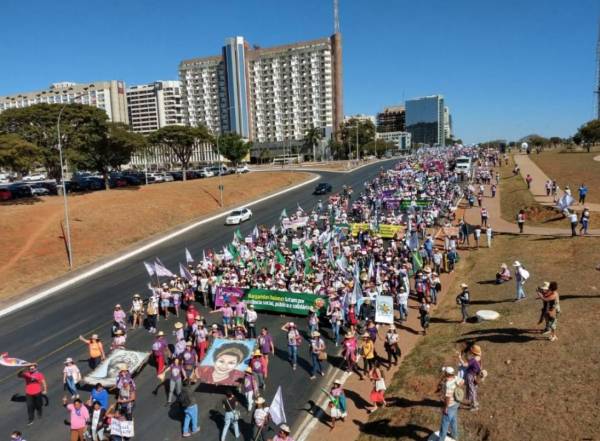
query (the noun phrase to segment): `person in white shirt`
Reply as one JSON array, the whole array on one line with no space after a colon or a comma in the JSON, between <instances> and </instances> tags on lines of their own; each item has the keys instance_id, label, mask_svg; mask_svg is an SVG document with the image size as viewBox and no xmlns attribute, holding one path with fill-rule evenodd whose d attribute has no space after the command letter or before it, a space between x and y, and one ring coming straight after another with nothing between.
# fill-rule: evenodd
<instances>
[{"instance_id":1,"label":"person in white shirt","mask_svg":"<svg viewBox=\"0 0 600 441\"><path fill-rule=\"evenodd\" d=\"M488 248L491 248L492 239L493 235L493 231L491 225L488 224L486 231L487 242Z\"/></svg>"},{"instance_id":2,"label":"person in white shirt","mask_svg":"<svg viewBox=\"0 0 600 441\"><path fill-rule=\"evenodd\" d=\"M253 440L256 440L260 439L264 441L263 432L268 426L269 420L269 407L265 405L265 399L262 397L258 397L255 402L256 404L256 408L254 412L253 423L254 421L255 431Z\"/></svg>"},{"instance_id":3,"label":"person in white shirt","mask_svg":"<svg viewBox=\"0 0 600 441\"><path fill-rule=\"evenodd\" d=\"M408 291L401 286L398 295L398 306L399 310L400 318L401 321L405 321L407 320L408 312L408 298L409 296Z\"/></svg>"},{"instance_id":4,"label":"person in white shirt","mask_svg":"<svg viewBox=\"0 0 600 441\"><path fill-rule=\"evenodd\" d=\"M449 428L453 439L458 439L458 410L460 403L456 402L455 395L456 388L463 386L464 382L461 378L456 377L454 367L443 367L442 371L444 375L440 385L441 396L443 407L442 405L443 410L441 424L438 437L438 441L445 441Z\"/></svg>"}]
</instances>

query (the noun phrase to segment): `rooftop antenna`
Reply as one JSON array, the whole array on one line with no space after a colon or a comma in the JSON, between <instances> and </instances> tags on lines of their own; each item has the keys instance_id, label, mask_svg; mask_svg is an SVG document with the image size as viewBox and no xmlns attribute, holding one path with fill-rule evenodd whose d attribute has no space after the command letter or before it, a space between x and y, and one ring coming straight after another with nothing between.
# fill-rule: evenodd
<instances>
[{"instance_id":1,"label":"rooftop antenna","mask_svg":"<svg viewBox=\"0 0 600 441\"><path fill-rule=\"evenodd\" d=\"M339 0L334 0L334 33L340 33L339 14Z\"/></svg>"}]
</instances>

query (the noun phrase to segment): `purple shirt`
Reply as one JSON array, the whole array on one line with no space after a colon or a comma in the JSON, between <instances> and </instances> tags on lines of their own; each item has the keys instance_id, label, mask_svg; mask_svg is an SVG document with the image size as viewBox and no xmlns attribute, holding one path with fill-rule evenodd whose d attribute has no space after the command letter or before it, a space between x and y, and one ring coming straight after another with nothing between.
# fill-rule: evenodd
<instances>
[{"instance_id":1,"label":"purple shirt","mask_svg":"<svg viewBox=\"0 0 600 441\"><path fill-rule=\"evenodd\" d=\"M268 335L263 335L259 336L258 341L260 348L261 352L264 354L269 354L271 351L272 339L271 335L267 334Z\"/></svg>"}]
</instances>

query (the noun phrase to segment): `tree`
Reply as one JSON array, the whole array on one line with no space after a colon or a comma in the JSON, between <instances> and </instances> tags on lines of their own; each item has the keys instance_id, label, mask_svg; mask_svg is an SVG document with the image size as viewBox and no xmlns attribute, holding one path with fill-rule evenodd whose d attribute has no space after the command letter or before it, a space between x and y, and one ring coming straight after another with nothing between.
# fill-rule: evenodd
<instances>
[{"instance_id":1,"label":"tree","mask_svg":"<svg viewBox=\"0 0 600 441\"><path fill-rule=\"evenodd\" d=\"M41 149L36 145L25 140L15 133L4 134L0 134L0 167L11 171L21 176L28 173L32 169L39 164L42 158Z\"/></svg>"},{"instance_id":2,"label":"tree","mask_svg":"<svg viewBox=\"0 0 600 441\"><path fill-rule=\"evenodd\" d=\"M354 118L351 118L340 126L340 137L344 145L346 145L349 152L355 152L357 148L357 134L358 136L358 146L359 150L363 150L361 147L374 140L376 131L375 126L372 121Z\"/></svg>"},{"instance_id":3,"label":"tree","mask_svg":"<svg viewBox=\"0 0 600 441\"><path fill-rule=\"evenodd\" d=\"M537 135L533 135L528 138L529 145L530 144L536 147L542 147L549 144L550 142L547 138Z\"/></svg>"},{"instance_id":4,"label":"tree","mask_svg":"<svg viewBox=\"0 0 600 441\"><path fill-rule=\"evenodd\" d=\"M389 150L395 149L395 144L392 142L385 141L381 139L375 139L364 146L364 150L365 149L369 155L374 155L380 158Z\"/></svg>"},{"instance_id":5,"label":"tree","mask_svg":"<svg viewBox=\"0 0 600 441\"><path fill-rule=\"evenodd\" d=\"M332 137L328 142L328 148L331 156L335 159L339 160L344 159L348 159L347 153L348 153L347 149L345 148L343 143L337 141Z\"/></svg>"},{"instance_id":6,"label":"tree","mask_svg":"<svg viewBox=\"0 0 600 441\"><path fill-rule=\"evenodd\" d=\"M219 143L219 153L235 165L236 166L247 156L253 143L244 141L238 133L228 133L219 137L218 141ZM216 145L215 150L216 152Z\"/></svg>"},{"instance_id":7,"label":"tree","mask_svg":"<svg viewBox=\"0 0 600 441\"><path fill-rule=\"evenodd\" d=\"M550 144L554 147L555 147L560 144L564 142L563 141L560 137L551 137L549 140Z\"/></svg>"},{"instance_id":8,"label":"tree","mask_svg":"<svg viewBox=\"0 0 600 441\"><path fill-rule=\"evenodd\" d=\"M73 162L81 168L97 171L103 176L106 189L109 189L109 172L114 169L118 169L122 165L130 162L132 153L144 149L147 143L144 136L129 131L128 126L122 123L111 123L107 123L107 132L103 138L94 143L90 143L78 150L79 154Z\"/></svg>"},{"instance_id":9,"label":"tree","mask_svg":"<svg viewBox=\"0 0 600 441\"><path fill-rule=\"evenodd\" d=\"M169 125L161 128L150 134L148 139L151 143L163 146L170 150L180 163L183 174L183 180L185 181L190 160L195 148L201 143L210 142L212 139L208 130L205 126L201 125L197 127L193 127L176 125Z\"/></svg>"},{"instance_id":10,"label":"tree","mask_svg":"<svg viewBox=\"0 0 600 441\"><path fill-rule=\"evenodd\" d=\"M316 146L319 144L323 137L323 130L318 127L311 127L306 133L304 137L306 145L312 148L312 157L313 161L316 160ZM321 161L323 155L321 153Z\"/></svg>"},{"instance_id":11,"label":"tree","mask_svg":"<svg viewBox=\"0 0 600 441\"><path fill-rule=\"evenodd\" d=\"M259 160L261 164L268 162L272 159L273 156L271 150L267 147L265 147L261 149L259 156Z\"/></svg>"},{"instance_id":12,"label":"tree","mask_svg":"<svg viewBox=\"0 0 600 441\"><path fill-rule=\"evenodd\" d=\"M583 143L588 144L594 144L600 142L600 120L593 120L586 123L578 129L577 134Z\"/></svg>"},{"instance_id":13,"label":"tree","mask_svg":"<svg viewBox=\"0 0 600 441\"><path fill-rule=\"evenodd\" d=\"M87 105L75 104L62 105L58 104L37 104L26 108L8 109L0 114L0 132L17 134L23 139L40 148L41 154L41 163L46 169L50 177L58 179L61 175L58 147L58 139L57 124L59 114L62 110L60 129L61 141L64 157L69 161L79 162L80 149L100 141L106 136L108 115L101 109Z\"/></svg>"}]
</instances>

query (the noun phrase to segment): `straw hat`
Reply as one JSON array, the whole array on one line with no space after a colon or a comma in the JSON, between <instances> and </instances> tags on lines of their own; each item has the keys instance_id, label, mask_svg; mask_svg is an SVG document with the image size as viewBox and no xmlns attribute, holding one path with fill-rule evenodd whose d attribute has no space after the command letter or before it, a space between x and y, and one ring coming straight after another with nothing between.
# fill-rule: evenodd
<instances>
[{"instance_id":1,"label":"straw hat","mask_svg":"<svg viewBox=\"0 0 600 441\"><path fill-rule=\"evenodd\" d=\"M546 281L545 280L540 288L542 290L549 290L550 287L550 283Z\"/></svg>"},{"instance_id":2,"label":"straw hat","mask_svg":"<svg viewBox=\"0 0 600 441\"><path fill-rule=\"evenodd\" d=\"M214 329L218 329L218 325L216 324L212 324L211 328Z\"/></svg>"},{"instance_id":3,"label":"straw hat","mask_svg":"<svg viewBox=\"0 0 600 441\"><path fill-rule=\"evenodd\" d=\"M122 363L117 366L119 370L119 372L124 371L128 371L129 369L128 365L126 363Z\"/></svg>"},{"instance_id":4,"label":"straw hat","mask_svg":"<svg viewBox=\"0 0 600 441\"><path fill-rule=\"evenodd\" d=\"M73 359L71 357L67 357L64 363L64 364L73 363Z\"/></svg>"},{"instance_id":5,"label":"straw hat","mask_svg":"<svg viewBox=\"0 0 600 441\"><path fill-rule=\"evenodd\" d=\"M186 346L190 346L191 347L192 346L192 342L191 341L187 341L186 344Z\"/></svg>"},{"instance_id":6,"label":"straw hat","mask_svg":"<svg viewBox=\"0 0 600 441\"><path fill-rule=\"evenodd\" d=\"M315 331L312 333L312 337L320 337L320 335L321 335L319 331Z\"/></svg>"},{"instance_id":7,"label":"straw hat","mask_svg":"<svg viewBox=\"0 0 600 441\"><path fill-rule=\"evenodd\" d=\"M90 338L90 339L95 340L99 340L99 338L98 334L93 334Z\"/></svg>"},{"instance_id":8,"label":"straw hat","mask_svg":"<svg viewBox=\"0 0 600 441\"><path fill-rule=\"evenodd\" d=\"M174 326L176 329L180 329L183 328L183 323L179 322L176 322L174 325Z\"/></svg>"},{"instance_id":9,"label":"straw hat","mask_svg":"<svg viewBox=\"0 0 600 441\"><path fill-rule=\"evenodd\" d=\"M464 283L463 282L460 286L462 287L460 288L468 288L468 284Z\"/></svg>"},{"instance_id":10,"label":"straw hat","mask_svg":"<svg viewBox=\"0 0 600 441\"><path fill-rule=\"evenodd\" d=\"M455 373L455 371L453 367L449 366L442 368L442 372L446 374L447 375L454 375Z\"/></svg>"},{"instance_id":11,"label":"straw hat","mask_svg":"<svg viewBox=\"0 0 600 441\"><path fill-rule=\"evenodd\" d=\"M368 338L366 339L370 338L370 336L368 332L366 332L362 334L361 337L361 338L365 339L363 338Z\"/></svg>"},{"instance_id":12,"label":"straw hat","mask_svg":"<svg viewBox=\"0 0 600 441\"><path fill-rule=\"evenodd\" d=\"M114 334L118 336L119 335L124 335L124 333L121 329L117 329L119 330L116 330Z\"/></svg>"},{"instance_id":13,"label":"straw hat","mask_svg":"<svg viewBox=\"0 0 600 441\"><path fill-rule=\"evenodd\" d=\"M285 425L287 424L282 424L279 429L281 431L286 432L284 433L289 434L291 432L289 426Z\"/></svg>"},{"instance_id":14,"label":"straw hat","mask_svg":"<svg viewBox=\"0 0 600 441\"><path fill-rule=\"evenodd\" d=\"M262 397L258 397L255 401L257 405L261 405L266 403L265 399Z\"/></svg>"},{"instance_id":15,"label":"straw hat","mask_svg":"<svg viewBox=\"0 0 600 441\"><path fill-rule=\"evenodd\" d=\"M520 262L519 261L515 261L513 264L513 267L520 267L522 266Z\"/></svg>"},{"instance_id":16,"label":"straw hat","mask_svg":"<svg viewBox=\"0 0 600 441\"><path fill-rule=\"evenodd\" d=\"M134 293L133 298L139 298L142 297L138 294L135 294Z\"/></svg>"},{"instance_id":17,"label":"straw hat","mask_svg":"<svg viewBox=\"0 0 600 441\"><path fill-rule=\"evenodd\" d=\"M473 345L470 350L470 351L473 355L480 356L482 352L480 346L478 345Z\"/></svg>"},{"instance_id":18,"label":"straw hat","mask_svg":"<svg viewBox=\"0 0 600 441\"><path fill-rule=\"evenodd\" d=\"M333 381L333 384L336 385L336 384L338 385L342 385L342 384L341 380L337 379Z\"/></svg>"},{"instance_id":19,"label":"straw hat","mask_svg":"<svg viewBox=\"0 0 600 441\"><path fill-rule=\"evenodd\" d=\"M355 337L353 336L355 335L351 332L348 332L345 334L345 338L348 339Z\"/></svg>"},{"instance_id":20,"label":"straw hat","mask_svg":"<svg viewBox=\"0 0 600 441\"><path fill-rule=\"evenodd\" d=\"M262 352L258 349L257 349L253 352L253 356L255 357L258 356L262 356Z\"/></svg>"}]
</instances>

